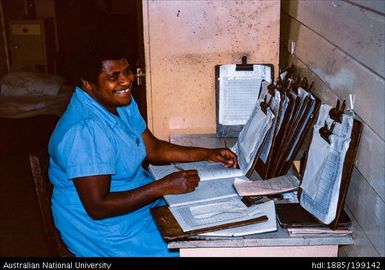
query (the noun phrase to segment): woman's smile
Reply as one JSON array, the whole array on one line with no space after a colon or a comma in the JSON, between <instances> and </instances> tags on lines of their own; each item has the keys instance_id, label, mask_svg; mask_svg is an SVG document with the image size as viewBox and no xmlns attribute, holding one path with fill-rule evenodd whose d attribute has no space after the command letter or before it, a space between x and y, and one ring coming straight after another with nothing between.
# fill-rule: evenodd
<instances>
[{"instance_id":1,"label":"woman's smile","mask_svg":"<svg viewBox=\"0 0 385 270\"><path fill-rule=\"evenodd\" d=\"M131 93L132 84L131 86L125 89L117 90L113 90L113 92L112 90L113 94L122 95L131 94L130 91Z\"/></svg>"}]
</instances>

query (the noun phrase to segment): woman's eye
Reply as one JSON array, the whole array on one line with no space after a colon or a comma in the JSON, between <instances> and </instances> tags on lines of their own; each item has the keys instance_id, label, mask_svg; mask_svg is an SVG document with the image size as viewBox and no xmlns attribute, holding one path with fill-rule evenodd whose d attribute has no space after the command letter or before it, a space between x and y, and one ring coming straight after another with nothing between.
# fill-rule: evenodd
<instances>
[{"instance_id":1,"label":"woman's eye","mask_svg":"<svg viewBox=\"0 0 385 270\"><path fill-rule=\"evenodd\" d=\"M117 80L117 76L115 75L111 75L113 76L109 76L106 78L110 81L116 81Z\"/></svg>"},{"instance_id":2,"label":"woman's eye","mask_svg":"<svg viewBox=\"0 0 385 270\"><path fill-rule=\"evenodd\" d=\"M123 75L128 75L132 74L131 70L129 69L127 69L123 71Z\"/></svg>"}]
</instances>

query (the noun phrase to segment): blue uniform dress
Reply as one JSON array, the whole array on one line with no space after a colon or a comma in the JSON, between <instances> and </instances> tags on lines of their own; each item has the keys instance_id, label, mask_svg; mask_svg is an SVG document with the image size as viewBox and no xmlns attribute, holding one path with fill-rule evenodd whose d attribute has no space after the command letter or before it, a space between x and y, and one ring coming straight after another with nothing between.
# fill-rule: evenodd
<instances>
[{"instance_id":1,"label":"blue uniform dress","mask_svg":"<svg viewBox=\"0 0 385 270\"><path fill-rule=\"evenodd\" d=\"M59 121L51 137L49 144L50 161L49 170L49 176L54 188L52 199L52 210L55 223L64 241L70 250L78 256L179 256L178 252L169 251L158 230L148 209L162 203L160 200L124 215L94 221L87 213L80 200L72 179L85 176L104 175L111 175L111 191L125 191L145 185L153 181L146 170L142 169L142 162L146 155L146 149L141 135L145 129L146 125L138 110L137 104L133 98L131 104L117 109L119 117L112 114L80 88L76 88L67 109Z\"/></svg>"}]
</instances>

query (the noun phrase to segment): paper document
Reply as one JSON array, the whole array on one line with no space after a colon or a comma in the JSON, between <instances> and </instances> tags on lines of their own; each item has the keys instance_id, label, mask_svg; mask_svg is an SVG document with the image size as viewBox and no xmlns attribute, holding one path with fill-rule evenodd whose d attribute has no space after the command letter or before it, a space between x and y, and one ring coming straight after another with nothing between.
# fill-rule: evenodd
<instances>
[{"instance_id":1,"label":"paper document","mask_svg":"<svg viewBox=\"0 0 385 270\"><path fill-rule=\"evenodd\" d=\"M178 163L176 165L177 168L183 170L197 170L201 181L203 181L221 178L239 177L244 175L242 170L234 168L226 168L222 163L216 162L215 163L206 161L199 161L201 162Z\"/></svg>"},{"instance_id":2,"label":"paper document","mask_svg":"<svg viewBox=\"0 0 385 270\"><path fill-rule=\"evenodd\" d=\"M184 232L230 223L248 220L266 215L255 206L248 207L242 202L240 197L232 197L208 203L200 203L191 205L177 206L169 208L175 218Z\"/></svg>"},{"instance_id":3,"label":"paper document","mask_svg":"<svg viewBox=\"0 0 385 270\"><path fill-rule=\"evenodd\" d=\"M220 65L219 92L219 117L218 122L223 125L244 125L250 116L257 101L262 80L271 81L271 68L264 65L253 65L253 71L236 71L236 64ZM242 103L242 107L238 105Z\"/></svg>"},{"instance_id":4,"label":"paper document","mask_svg":"<svg viewBox=\"0 0 385 270\"><path fill-rule=\"evenodd\" d=\"M237 141L231 149L233 152L237 154L239 166L242 171L246 175L252 166L255 159L258 158L257 155L260 149L263 145L265 138L269 131L272 125L272 121L274 117L272 112L268 107L266 115L262 110L259 103L257 103L251 116L245 125L240 133Z\"/></svg>"},{"instance_id":5,"label":"paper document","mask_svg":"<svg viewBox=\"0 0 385 270\"><path fill-rule=\"evenodd\" d=\"M148 170L152 177L156 180L163 178L168 175L181 170L174 166L176 165L149 165Z\"/></svg>"},{"instance_id":6,"label":"paper document","mask_svg":"<svg viewBox=\"0 0 385 270\"><path fill-rule=\"evenodd\" d=\"M287 175L265 180L252 181L239 178L235 178L234 184L235 188L240 196L266 195L278 194L295 190L299 188L299 182L298 178L293 175Z\"/></svg>"},{"instance_id":7,"label":"paper document","mask_svg":"<svg viewBox=\"0 0 385 270\"><path fill-rule=\"evenodd\" d=\"M199 235L206 236L242 236L260 233L272 232L277 230L277 222L276 218L275 205L273 200L268 201L254 206L254 210L265 214L269 219L265 222L247 225L239 227L220 230L205 233Z\"/></svg>"},{"instance_id":8,"label":"paper document","mask_svg":"<svg viewBox=\"0 0 385 270\"><path fill-rule=\"evenodd\" d=\"M329 228L325 228L321 227L319 228L288 228L289 235L291 236L295 236L299 237L300 236L326 236L326 235L330 236L335 235L333 236L342 235L348 235L352 234L352 231L348 229L339 229L333 230Z\"/></svg>"},{"instance_id":9,"label":"paper document","mask_svg":"<svg viewBox=\"0 0 385 270\"><path fill-rule=\"evenodd\" d=\"M214 163L206 161L202 161L198 162L180 163L175 164L167 165L156 166L152 165L149 166L149 171L151 175L152 175L154 179L158 180L174 172L185 170L197 170L200 178L200 181L204 181L222 178L226 178L237 177L243 176L243 172L239 169L229 168L224 167L223 163L216 162Z\"/></svg>"},{"instance_id":10,"label":"paper document","mask_svg":"<svg viewBox=\"0 0 385 270\"><path fill-rule=\"evenodd\" d=\"M330 106L326 105L322 105L320 109L320 113L317 120L317 124L314 128L312 142L310 146L308 161L301 187L303 191L301 195L300 202L301 206L316 217L325 224L329 224L335 219L340 189L344 161L350 143L350 139L353 123L353 117L348 115L344 114L342 124L338 124L337 134L332 133L329 137L330 145L321 138L319 132L320 127L324 125L324 121L330 122L329 114Z\"/></svg>"},{"instance_id":11,"label":"paper document","mask_svg":"<svg viewBox=\"0 0 385 270\"><path fill-rule=\"evenodd\" d=\"M164 198L169 206L176 206L185 205L193 203L206 202L229 197L237 197L238 194L234 187L234 178L223 178L207 181L201 181L198 186L193 192L181 194L169 195L165 195Z\"/></svg>"},{"instance_id":12,"label":"paper document","mask_svg":"<svg viewBox=\"0 0 385 270\"><path fill-rule=\"evenodd\" d=\"M157 180L161 179L171 173L182 170L186 170L197 169L200 177L200 181L197 188L193 192L180 194L175 194L165 195L164 198L169 206L173 206L184 205L199 202L205 202L223 198L239 196L238 195L233 185L235 177L243 178L241 169L225 168L222 163L212 163L205 161L201 162L182 163L160 166L149 165L149 173Z\"/></svg>"}]
</instances>

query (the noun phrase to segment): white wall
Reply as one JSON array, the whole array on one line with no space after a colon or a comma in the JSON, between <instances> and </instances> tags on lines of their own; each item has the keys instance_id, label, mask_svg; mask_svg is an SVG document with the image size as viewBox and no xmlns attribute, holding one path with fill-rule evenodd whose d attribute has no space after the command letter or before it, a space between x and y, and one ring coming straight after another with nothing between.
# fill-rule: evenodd
<instances>
[{"instance_id":1,"label":"white wall","mask_svg":"<svg viewBox=\"0 0 385 270\"><path fill-rule=\"evenodd\" d=\"M301 69L302 74L315 81L314 91L324 102L334 106L338 98L347 100L349 105L349 94L354 94L356 98L354 108L357 115L364 125L363 132L345 205L352 218L355 244L351 246L346 246L340 249L340 256L385 256L385 232L384 228L385 216L385 122L384 118L385 102L385 19L385 1L381 0L320 1L316 0L282 0L280 66L285 67L292 63ZM296 50L293 57L289 56L287 52L288 39L296 42Z\"/></svg>"},{"instance_id":2,"label":"white wall","mask_svg":"<svg viewBox=\"0 0 385 270\"><path fill-rule=\"evenodd\" d=\"M170 134L185 133L215 133L215 107L214 66L219 64L240 63L242 55L247 55L249 63L272 63L278 68L280 8L280 0L260 1L235 1L231 0L215 1L200 1L176 0L172 1L147 0L143 2L145 56L146 55L148 126L157 137L167 140Z\"/></svg>"}]
</instances>

